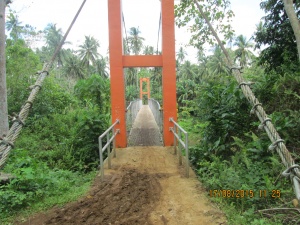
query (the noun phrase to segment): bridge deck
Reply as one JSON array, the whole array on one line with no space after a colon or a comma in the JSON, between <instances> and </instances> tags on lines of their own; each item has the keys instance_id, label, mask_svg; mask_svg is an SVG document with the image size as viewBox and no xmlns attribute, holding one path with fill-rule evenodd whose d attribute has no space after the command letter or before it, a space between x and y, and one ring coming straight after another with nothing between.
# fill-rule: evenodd
<instances>
[{"instance_id":1,"label":"bridge deck","mask_svg":"<svg viewBox=\"0 0 300 225\"><path fill-rule=\"evenodd\" d=\"M163 146L162 137L153 115L148 105L143 105L140 110L134 122L133 127L130 132L128 140L128 146Z\"/></svg>"}]
</instances>

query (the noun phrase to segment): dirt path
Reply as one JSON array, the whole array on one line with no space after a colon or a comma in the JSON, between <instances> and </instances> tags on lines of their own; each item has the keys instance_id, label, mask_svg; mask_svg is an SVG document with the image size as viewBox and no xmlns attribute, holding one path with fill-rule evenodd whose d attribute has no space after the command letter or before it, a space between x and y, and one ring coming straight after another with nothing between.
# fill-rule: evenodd
<instances>
[{"instance_id":1,"label":"dirt path","mask_svg":"<svg viewBox=\"0 0 300 225\"><path fill-rule=\"evenodd\" d=\"M102 183L98 176L90 192L87 196L76 202L68 204L62 208L57 208L53 209L48 212L29 218L27 222L18 224L42 225L40 224L79 225L85 224L92 225L106 224L127 225L141 225L145 224L162 225L195 225L226 224L226 219L221 211L212 205L209 201L192 171L190 171L191 178L184 178L184 167L178 166L177 159L173 154L173 148L155 147L132 147L117 150L117 158L112 159L112 170L105 169L105 178Z\"/></svg>"}]
</instances>

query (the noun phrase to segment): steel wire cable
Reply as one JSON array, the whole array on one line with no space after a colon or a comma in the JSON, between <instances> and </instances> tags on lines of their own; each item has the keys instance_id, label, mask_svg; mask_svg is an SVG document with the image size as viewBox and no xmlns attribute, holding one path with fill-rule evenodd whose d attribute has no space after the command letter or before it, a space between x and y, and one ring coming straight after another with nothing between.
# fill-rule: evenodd
<instances>
[{"instance_id":1,"label":"steel wire cable","mask_svg":"<svg viewBox=\"0 0 300 225\"><path fill-rule=\"evenodd\" d=\"M158 32L157 48L156 54L158 55L158 47L160 34L161 26L161 21L162 17L160 16L162 16L160 11L159 25Z\"/></svg>"},{"instance_id":2,"label":"steel wire cable","mask_svg":"<svg viewBox=\"0 0 300 225\"><path fill-rule=\"evenodd\" d=\"M125 35L127 46L127 48L126 49L128 54L130 54L129 41L128 43L127 31L125 22L123 10L122 13L122 19L125 31Z\"/></svg>"},{"instance_id":3,"label":"steel wire cable","mask_svg":"<svg viewBox=\"0 0 300 225\"><path fill-rule=\"evenodd\" d=\"M29 114L29 111L32 106L35 99L39 91L41 90L43 82L49 73L49 71L53 64L67 37L74 24L87 0L84 0L81 5L70 25L67 31L57 47L49 63L45 64L42 71L38 72L39 76L32 88L32 90L27 100L21 109L20 113L14 117L12 125L6 137L2 137L0 143L0 170L4 165L8 158L9 154L14 146L14 143L18 137L22 129Z\"/></svg>"}]
</instances>

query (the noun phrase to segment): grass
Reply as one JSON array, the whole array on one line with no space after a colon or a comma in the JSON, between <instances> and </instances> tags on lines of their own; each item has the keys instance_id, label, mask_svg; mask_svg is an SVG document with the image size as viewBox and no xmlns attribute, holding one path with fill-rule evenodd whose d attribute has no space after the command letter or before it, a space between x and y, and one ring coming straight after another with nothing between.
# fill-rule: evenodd
<instances>
[{"instance_id":1,"label":"grass","mask_svg":"<svg viewBox=\"0 0 300 225\"><path fill-rule=\"evenodd\" d=\"M68 190L64 192L59 195L47 196L42 200L33 203L29 206L18 211L12 212L12 214L6 214L6 216L2 214L2 216L0 219L0 225L12 225L15 220L21 221L25 221L29 217L37 213L49 210L55 206L62 206L66 204L77 200L86 194L90 190L91 184L94 179L96 175L96 172L92 172L84 175L85 182L82 183L78 182L80 184L71 186ZM83 180L79 177L77 177L78 180Z\"/></svg>"},{"instance_id":2,"label":"grass","mask_svg":"<svg viewBox=\"0 0 300 225\"><path fill-rule=\"evenodd\" d=\"M178 120L179 124L182 128L188 132L189 144L189 146L194 146L200 143L201 141L201 134L202 130L208 125L205 123L201 123L197 120L190 116L191 117L185 118L179 118Z\"/></svg>"}]
</instances>

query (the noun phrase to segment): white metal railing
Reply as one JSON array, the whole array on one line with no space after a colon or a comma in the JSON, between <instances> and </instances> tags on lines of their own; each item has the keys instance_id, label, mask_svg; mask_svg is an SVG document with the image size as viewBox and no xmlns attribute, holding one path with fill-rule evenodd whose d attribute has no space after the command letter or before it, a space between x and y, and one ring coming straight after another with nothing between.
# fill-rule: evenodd
<instances>
[{"instance_id":1,"label":"white metal railing","mask_svg":"<svg viewBox=\"0 0 300 225\"><path fill-rule=\"evenodd\" d=\"M106 149L107 149L108 168L110 169L111 167L111 153L110 149L111 145L111 142L113 142L113 147L112 151L114 152L114 157L116 157L115 142L115 138L118 133L120 133L120 130L118 129L114 130L115 125L120 123L119 119L118 121L117 119L114 124L113 124L101 135L100 135L98 139L99 143L99 147L100 163L101 180L103 180L104 176L104 163L103 154ZM106 143L103 148L102 146L102 140L106 135ZM112 136L110 138L110 132L112 132Z\"/></svg>"},{"instance_id":2,"label":"white metal railing","mask_svg":"<svg viewBox=\"0 0 300 225\"><path fill-rule=\"evenodd\" d=\"M169 129L173 132L174 136L174 153L176 156L177 152L177 139L178 141L179 160L179 164L182 165L182 154L180 145L180 143L185 150L186 166L186 177L189 177L189 159L188 140L188 134L179 124L175 122L173 118L171 118L168 120L174 124L174 127L170 127ZM183 133L185 137L184 141L181 139L182 135Z\"/></svg>"},{"instance_id":3,"label":"white metal railing","mask_svg":"<svg viewBox=\"0 0 300 225\"><path fill-rule=\"evenodd\" d=\"M128 134L130 130L137 115L142 105L142 100L140 99L136 99L138 100L131 101L126 110L126 128Z\"/></svg>"},{"instance_id":4,"label":"white metal railing","mask_svg":"<svg viewBox=\"0 0 300 225\"><path fill-rule=\"evenodd\" d=\"M154 99L150 98L148 101L148 104L154 116L156 122L159 128L161 133L162 133L163 129L163 112L161 107L158 101Z\"/></svg>"}]
</instances>

